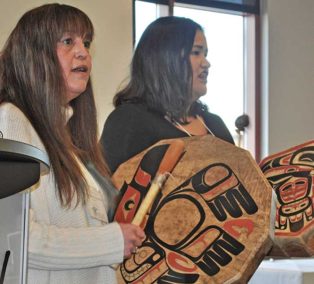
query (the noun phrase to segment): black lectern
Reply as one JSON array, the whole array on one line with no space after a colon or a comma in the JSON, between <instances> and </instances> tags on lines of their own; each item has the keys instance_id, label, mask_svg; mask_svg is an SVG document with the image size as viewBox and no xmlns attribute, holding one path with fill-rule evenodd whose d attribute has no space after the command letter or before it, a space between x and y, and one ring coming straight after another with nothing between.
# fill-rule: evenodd
<instances>
[{"instance_id":1,"label":"black lectern","mask_svg":"<svg viewBox=\"0 0 314 284\"><path fill-rule=\"evenodd\" d=\"M0 228L1 232L0 237L0 284L6 283L19 284L26 284L27 258L28 222L29 200L29 193L15 194L28 188L37 183L41 175L48 173L49 169L49 161L47 155L36 147L16 141L0 138Z\"/></svg>"},{"instance_id":2,"label":"black lectern","mask_svg":"<svg viewBox=\"0 0 314 284\"><path fill-rule=\"evenodd\" d=\"M49 168L49 163L47 155L37 148L27 144L16 141L5 139L0 139L0 198L3 198L23 190L38 182L41 173L47 172Z\"/></svg>"}]
</instances>

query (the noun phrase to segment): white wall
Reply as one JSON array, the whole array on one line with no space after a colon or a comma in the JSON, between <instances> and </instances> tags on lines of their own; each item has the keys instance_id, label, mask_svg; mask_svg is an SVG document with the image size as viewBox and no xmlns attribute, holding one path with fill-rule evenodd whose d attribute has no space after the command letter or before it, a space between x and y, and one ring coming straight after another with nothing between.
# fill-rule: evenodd
<instances>
[{"instance_id":1,"label":"white wall","mask_svg":"<svg viewBox=\"0 0 314 284\"><path fill-rule=\"evenodd\" d=\"M314 38L313 34L314 20L314 0L261 0L263 14L262 15L262 43L263 47L262 62L262 102L263 106L262 127L262 157L267 155L314 138L314 129L313 125L314 117ZM58 1L62 3L67 3L78 7L87 13L92 20L95 26L96 35L92 50L94 66L92 74L98 110L100 132L104 121L112 108L111 101L114 94L119 85L127 75L132 54L132 0L74 0L70 1ZM22 14L28 9L50 1L31 0L27 1L21 0L0 0L0 47L2 47L6 38Z\"/></svg>"},{"instance_id":2,"label":"white wall","mask_svg":"<svg viewBox=\"0 0 314 284\"><path fill-rule=\"evenodd\" d=\"M95 39L91 50L93 57L93 66L92 77L98 110L99 126L101 132L104 120L112 109L112 98L120 83L127 76L132 53L132 0L71 0L67 1L57 1L63 3L75 6L84 11L91 19L95 28ZM18 20L27 10L40 5L54 1L32 0L0 0L0 48L1 50L9 34L16 24Z\"/></svg>"},{"instance_id":3,"label":"white wall","mask_svg":"<svg viewBox=\"0 0 314 284\"><path fill-rule=\"evenodd\" d=\"M314 139L314 23L314 0L261 0L263 8L263 65L262 82L263 88L262 93L263 99L264 113L262 121L263 125L262 150L262 156L273 153L298 144Z\"/></svg>"}]
</instances>

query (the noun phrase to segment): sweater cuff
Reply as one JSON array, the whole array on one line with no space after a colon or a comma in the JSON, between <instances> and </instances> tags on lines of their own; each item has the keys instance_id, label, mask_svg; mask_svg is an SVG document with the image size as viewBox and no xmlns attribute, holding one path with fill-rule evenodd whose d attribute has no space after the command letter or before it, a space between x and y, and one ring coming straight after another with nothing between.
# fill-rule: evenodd
<instances>
[{"instance_id":1,"label":"sweater cuff","mask_svg":"<svg viewBox=\"0 0 314 284\"><path fill-rule=\"evenodd\" d=\"M106 238L105 242L106 246L105 253L112 256L108 258L110 258L112 263L122 263L122 262L124 258L124 239L122 231L120 226L117 222L113 222L111 223L110 223L105 226L105 230L109 230L107 234L105 234Z\"/></svg>"}]
</instances>

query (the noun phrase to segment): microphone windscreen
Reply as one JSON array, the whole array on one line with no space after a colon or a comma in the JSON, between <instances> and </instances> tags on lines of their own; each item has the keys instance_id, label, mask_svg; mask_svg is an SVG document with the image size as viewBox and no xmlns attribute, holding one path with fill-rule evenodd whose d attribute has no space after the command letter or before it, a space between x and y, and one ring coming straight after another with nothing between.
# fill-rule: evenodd
<instances>
[{"instance_id":1,"label":"microphone windscreen","mask_svg":"<svg viewBox=\"0 0 314 284\"><path fill-rule=\"evenodd\" d=\"M249 125L249 116L245 114L244 114L240 116L235 120L235 125L238 130L243 131L245 130L243 129Z\"/></svg>"}]
</instances>

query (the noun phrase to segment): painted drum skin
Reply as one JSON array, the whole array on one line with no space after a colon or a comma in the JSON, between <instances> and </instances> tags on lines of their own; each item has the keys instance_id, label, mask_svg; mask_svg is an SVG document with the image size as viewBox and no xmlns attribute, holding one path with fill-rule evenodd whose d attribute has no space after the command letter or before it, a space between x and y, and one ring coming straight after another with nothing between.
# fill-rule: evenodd
<instances>
[{"instance_id":1,"label":"painted drum skin","mask_svg":"<svg viewBox=\"0 0 314 284\"><path fill-rule=\"evenodd\" d=\"M275 201L273 191L260 169L248 152L210 135L184 138L185 152L173 170L141 225L145 229L146 239L133 256L117 268L117 275L120 283L243 283L247 282L271 247L274 227ZM113 175L113 181L120 190L122 197L116 211L115 220L122 222L131 222L155 175L161 160L171 140L163 140L121 165Z\"/></svg>"}]
</instances>

